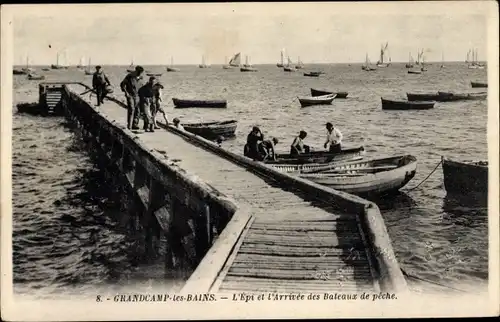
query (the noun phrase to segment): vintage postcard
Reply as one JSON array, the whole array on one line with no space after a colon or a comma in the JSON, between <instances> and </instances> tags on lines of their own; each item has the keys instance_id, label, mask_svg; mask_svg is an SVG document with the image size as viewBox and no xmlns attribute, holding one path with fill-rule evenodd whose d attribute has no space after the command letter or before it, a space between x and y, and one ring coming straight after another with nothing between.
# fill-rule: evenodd
<instances>
[{"instance_id":1,"label":"vintage postcard","mask_svg":"<svg viewBox=\"0 0 500 322\"><path fill-rule=\"evenodd\" d=\"M495 316L499 314L499 204L498 3L493 1L420 2L95 4L89 5L7 5L1 7L1 315L8 321L389 317Z\"/></svg>"}]
</instances>

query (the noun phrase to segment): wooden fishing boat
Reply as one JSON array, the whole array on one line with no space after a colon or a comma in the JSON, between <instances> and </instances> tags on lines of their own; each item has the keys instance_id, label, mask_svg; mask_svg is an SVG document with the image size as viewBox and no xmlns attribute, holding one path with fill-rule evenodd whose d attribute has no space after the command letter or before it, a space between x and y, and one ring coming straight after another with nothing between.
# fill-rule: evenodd
<instances>
[{"instance_id":1,"label":"wooden fishing boat","mask_svg":"<svg viewBox=\"0 0 500 322\"><path fill-rule=\"evenodd\" d=\"M441 97L438 92L434 93L407 93L407 97L408 101L440 101Z\"/></svg>"},{"instance_id":2,"label":"wooden fishing boat","mask_svg":"<svg viewBox=\"0 0 500 322\"><path fill-rule=\"evenodd\" d=\"M318 77L322 74L324 73L321 72L307 72L303 73L304 76L309 77Z\"/></svg>"},{"instance_id":3,"label":"wooden fishing boat","mask_svg":"<svg viewBox=\"0 0 500 322\"><path fill-rule=\"evenodd\" d=\"M466 195L472 194L483 198L487 198L488 192L488 161L460 161L447 158L443 156L442 159L442 164L444 179L444 185L447 192L451 194Z\"/></svg>"},{"instance_id":4,"label":"wooden fishing boat","mask_svg":"<svg viewBox=\"0 0 500 322\"><path fill-rule=\"evenodd\" d=\"M381 98L382 105L382 109L387 110L423 110L430 109L434 108L434 106L436 102L434 101L402 101L392 100Z\"/></svg>"},{"instance_id":5,"label":"wooden fishing boat","mask_svg":"<svg viewBox=\"0 0 500 322\"><path fill-rule=\"evenodd\" d=\"M282 68L284 69L283 70L286 72L295 72L296 70L295 68L287 66L286 66Z\"/></svg>"},{"instance_id":6,"label":"wooden fishing boat","mask_svg":"<svg viewBox=\"0 0 500 322\"><path fill-rule=\"evenodd\" d=\"M227 121L221 121L198 123L183 123L182 125L186 131L190 132L196 135L198 135L210 140L215 139L221 136L227 138L235 136L235 133L237 125L237 120L229 120Z\"/></svg>"},{"instance_id":7,"label":"wooden fishing boat","mask_svg":"<svg viewBox=\"0 0 500 322\"><path fill-rule=\"evenodd\" d=\"M26 73L26 71L22 69L14 69L13 71L13 75L25 75Z\"/></svg>"},{"instance_id":8,"label":"wooden fishing boat","mask_svg":"<svg viewBox=\"0 0 500 322\"><path fill-rule=\"evenodd\" d=\"M379 159L365 160L350 162L346 162L329 164L308 169L302 169L294 173L300 177L334 189L360 195L375 195L386 194L397 191L408 183L416 174L417 161L415 157L410 155L401 156ZM276 167L279 171L279 167Z\"/></svg>"},{"instance_id":9,"label":"wooden fishing boat","mask_svg":"<svg viewBox=\"0 0 500 322\"><path fill-rule=\"evenodd\" d=\"M297 97L302 107L305 107L315 105L328 105L332 103L336 96L336 94L330 94L328 95L312 97Z\"/></svg>"},{"instance_id":10,"label":"wooden fishing boat","mask_svg":"<svg viewBox=\"0 0 500 322\"><path fill-rule=\"evenodd\" d=\"M227 106L227 101L225 100L192 100L184 99L172 98L175 108L226 108Z\"/></svg>"},{"instance_id":11,"label":"wooden fishing boat","mask_svg":"<svg viewBox=\"0 0 500 322\"><path fill-rule=\"evenodd\" d=\"M359 147L342 149L342 151L337 153L333 153L326 151L313 151L309 153L305 154L297 155L284 154L276 153L276 160L269 160L264 163L285 166L296 166L304 164L323 164L333 162L337 162L350 160L357 159L362 159L364 154L365 154L365 150L363 146Z\"/></svg>"},{"instance_id":12,"label":"wooden fishing boat","mask_svg":"<svg viewBox=\"0 0 500 322\"><path fill-rule=\"evenodd\" d=\"M340 98L343 99L347 98L348 94L348 92L336 92L327 90L323 90L311 88L311 96L315 97L320 96L335 94L336 94L335 100Z\"/></svg>"},{"instance_id":13,"label":"wooden fishing boat","mask_svg":"<svg viewBox=\"0 0 500 322\"><path fill-rule=\"evenodd\" d=\"M447 102L453 101L474 100L479 100L486 99L487 97L487 92L467 93L460 94L458 93L448 92L444 92L438 91L440 101Z\"/></svg>"},{"instance_id":14,"label":"wooden fishing boat","mask_svg":"<svg viewBox=\"0 0 500 322\"><path fill-rule=\"evenodd\" d=\"M479 82L475 82L471 81L471 87L474 88L487 88L488 86L488 84L487 83Z\"/></svg>"},{"instance_id":15,"label":"wooden fishing boat","mask_svg":"<svg viewBox=\"0 0 500 322\"><path fill-rule=\"evenodd\" d=\"M408 70L408 74L420 74L423 72L420 70Z\"/></svg>"},{"instance_id":16,"label":"wooden fishing boat","mask_svg":"<svg viewBox=\"0 0 500 322\"><path fill-rule=\"evenodd\" d=\"M43 75L38 75L34 73L29 73L31 74L28 74L27 78L30 80L44 80L45 78L45 76Z\"/></svg>"},{"instance_id":17,"label":"wooden fishing boat","mask_svg":"<svg viewBox=\"0 0 500 322\"><path fill-rule=\"evenodd\" d=\"M171 56L170 66L167 66L166 68L167 72L177 72L180 70L176 68L175 69L173 62L173 57Z\"/></svg>"}]
</instances>

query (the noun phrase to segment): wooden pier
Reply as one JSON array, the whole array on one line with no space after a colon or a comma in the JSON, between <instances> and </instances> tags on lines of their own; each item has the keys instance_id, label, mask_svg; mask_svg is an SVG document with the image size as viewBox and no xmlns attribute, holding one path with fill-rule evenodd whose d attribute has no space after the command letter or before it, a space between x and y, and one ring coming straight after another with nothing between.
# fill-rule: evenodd
<instances>
[{"instance_id":1,"label":"wooden pier","mask_svg":"<svg viewBox=\"0 0 500 322\"><path fill-rule=\"evenodd\" d=\"M135 159L135 166L142 162L142 172L150 176L142 185L135 183L135 194L147 196L145 204L154 205L153 209L145 208L147 213L153 214L166 235L172 233L178 228L172 226L172 207L163 207L165 190L178 199L192 213L186 218L204 218L194 227L196 244L204 241L207 245L195 247L198 253L204 256L182 291L187 292L278 292L383 291L406 292L407 285L394 255L384 222L376 205L359 197L327 188L277 171L272 168L221 148L215 144L202 138L169 126L155 132L136 134L126 129L126 112L123 103L111 97L98 109L85 97L78 95L87 89L86 85L73 83L56 86L48 84L44 92L61 91L65 113L79 124L85 123L82 114L94 124L83 125L86 130L99 138L104 147L103 152L115 157L123 163L124 154L116 149L118 141L122 150L131 149L129 145L138 145L147 156ZM182 218L180 211L175 217Z\"/></svg>"}]
</instances>

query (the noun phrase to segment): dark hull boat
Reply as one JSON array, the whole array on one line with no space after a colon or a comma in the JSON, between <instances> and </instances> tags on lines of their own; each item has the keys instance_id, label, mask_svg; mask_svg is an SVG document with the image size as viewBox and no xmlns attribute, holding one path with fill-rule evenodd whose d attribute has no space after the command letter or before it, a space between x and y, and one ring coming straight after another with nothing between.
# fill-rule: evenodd
<instances>
[{"instance_id":1,"label":"dark hull boat","mask_svg":"<svg viewBox=\"0 0 500 322\"><path fill-rule=\"evenodd\" d=\"M344 149L340 152L336 153L332 153L327 151L320 151L312 152L305 154L298 155L282 154L276 153L276 160L269 160L264 163L272 164L291 165L293 166L303 164L336 162L357 159L361 159L365 153L364 147L361 147L355 148L350 148Z\"/></svg>"},{"instance_id":2,"label":"dark hull boat","mask_svg":"<svg viewBox=\"0 0 500 322\"><path fill-rule=\"evenodd\" d=\"M296 70L295 68L291 67L285 67L282 69L286 72L295 72Z\"/></svg>"},{"instance_id":3,"label":"dark hull boat","mask_svg":"<svg viewBox=\"0 0 500 322\"><path fill-rule=\"evenodd\" d=\"M53 63L51 66L51 69L68 69L68 66L54 65Z\"/></svg>"},{"instance_id":4,"label":"dark hull boat","mask_svg":"<svg viewBox=\"0 0 500 322\"><path fill-rule=\"evenodd\" d=\"M439 91L438 93L440 98L440 101L447 102L453 101L474 100L479 100L486 99L487 97L487 92L472 93L468 93L460 94L449 92L443 92Z\"/></svg>"},{"instance_id":5,"label":"dark hull boat","mask_svg":"<svg viewBox=\"0 0 500 322\"><path fill-rule=\"evenodd\" d=\"M390 100L382 98L381 97L382 105L382 109L387 110L421 110L432 109L434 106L436 102L434 101L402 101Z\"/></svg>"},{"instance_id":6,"label":"dark hull boat","mask_svg":"<svg viewBox=\"0 0 500 322\"><path fill-rule=\"evenodd\" d=\"M335 100L336 99L343 99L347 98L348 94L348 92L336 92L332 91L322 90L311 88L311 96L315 97L320 96L335 94L336 94Z\"/></svg>"},{"instance_id":7,"label":"dark hull boat","mask_svg":"<svg viewBox=\"0 0 500 322\"><path fill-rule=\"evenodd\" d=\"M439 101L440 99L440 95L437 93L407 93L407 97L408 101Z\"/></svg>"},{"instance_id":8,"label":"dark hull boat","mask_svg":"<svg viewBox=\"0 0 500 322\"><path fill-rule=\"evenodd\" d=\"M175 108L226 108L227 106L227 101L225 100L192 100L182 99L172 98Z\"/></svg>"},{"instance_id":9,"label":"dark hull boat","mask_svg":"<svg viewBox=\"0 0 500 322\"><path fill-rule=\"evenodd\" d=\"M167 72L178 72L179 70L179 69L171 67L168 67L166 68Z\"/></svg>"},{"instance_id":10,"label":"dark hull boat","mask_svg":"<svg viewBox=\"0 0 500 322\"><path fill-rule=\"evenodd\" d=\"M240 70L242 72L257 72L257 69L252 67L241 67Z\"/></svg>"},{"instance_id":11,"label":"dark hull boat","mask_svg":"<svg viewBox=\"0 0 500 322\"><path fill-rule=\"evenodd\" d=\"M147 73L146 75L150 77L158 77L162 76L162 73Z\"/></svg>"},{"instance_id":12,"label":"dark hull boat","mask_svg":"<svg viewBox=\"0 0 500 322\"><path fill-rule=\"evenodd\" d=\"M477 82L471 82L471 87L474 88L486 88L488 87L487 83Z\"/></svg>"},{"instance_id":13,"label":"dark hull boat","mask_svg":"<svg viewBox=\"0 0 500 322\"><path fill-rule=\"evenodd\" d=\"M319 72L310 72L308 73L304 73L303 75L307 77L318 77L323 73Z\"/></svg>"},{"instance_id":14,"label":"dark hull boat","mask_svg":"<svg viewBox=\"0 0 500 322\"><path fill-rule=\"evenodd\" d=\"M397 191L408 183L416 174L417 161L415 157L410 155L405 155L396 157L348 162L334 163L326 165L305 168L291 171L284 166L277 165L273 167L280 171L297 175L300 177L331 188L338 190L360 195L378 195L391 193Z\"/></svg>"},{"instance_id":15,"label":"dark hull boat","mask_svg":"<svg viewBox=\"0 0 500 322\"><path fill-rule=\"evenodd\" d=\"M477 197L478 199L487 200L488 192L488 161L456 161L442 156L442 164L444 179L444 185L448 194L456 195L473 196Z\"/></svg>"},{"instance_id":16,"label":"dark hull boat","mask_svg":"<svg viewBox=\"0 0 500 322\"><path fill-rule=\"evenodd\" d=\"M45 76L43 75L32 74L28 74L27 78L30 80L44 80L45 78Z\"/></svg>"},{"instance_id":17,"label":"dark hull boat","mask_svg":"<svg viewBox=\"0 0 500 322\"><path fill-rule=\"evenodd\" d=\"M298 97L298 99L302 107L304 107L316 105L328 105L332 103L336 96L336 94L330 94L328 95L312 97Z\"/></svg>"},{"instance_id":18,"label":"dark hull boat","mask_svg":"<svg viewBox=\"0 0 500 322\"><path fill-rule=\"evenodd\" d=\"M182 124L185 130L192 133L203 137L209 140L217 139L217 138L221 137L227 138L235 136L235 133L237 125L237 120L229 120L227 121L208 122L202 123L186 123Z\"/></svg>"},{"instance_id":19,"label":"dark hull boat","mask_svg":"<svg viewBox=\"0 0 500 322\"><path fill-rule=\"evenodd\" d=\"M423 72L420 70L408 70L408 74L420 74Z\"/></svg>"}]
</instances>

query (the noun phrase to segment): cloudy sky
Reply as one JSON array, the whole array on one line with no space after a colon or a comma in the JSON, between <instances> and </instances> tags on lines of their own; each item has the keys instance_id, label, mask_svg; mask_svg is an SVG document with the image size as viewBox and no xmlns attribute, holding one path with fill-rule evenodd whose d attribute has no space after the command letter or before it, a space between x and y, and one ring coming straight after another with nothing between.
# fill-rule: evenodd
<instances>
[{"instance_id":1,"label":"cloudy sky","mask_svg":"<svg viewBox=\"0 0 500 322\"><path fill-rule=\"evenodd\" d=\"M299 55L304 63L362 62L367 52L372 60L376 62L381 43L388 42L390 55L393 61L407 61L410 50L415 57L418 48L425 48L427 61L440 61L443 54L446 61L463 61L469 48L477 48L480 60L486 60L487 42L487 13L490 9L480 1L472 5L466 2L435 3L373 3L369 4L339 3L204 4L106 5L46 5L9 7L13 23L14 64L24 63L28 54L33 65L55 63L57 52L61 52L61 62L75 64L83 57L92 57L92 64L130 64L132 58L135 64L168 64L172 55L175 64L199 64L203 54L209 64L221 64L234 53L239 52L250 57L250 62L256 64L277 62L283 47L294 61Z\"/></svg>"}]
</instances>

